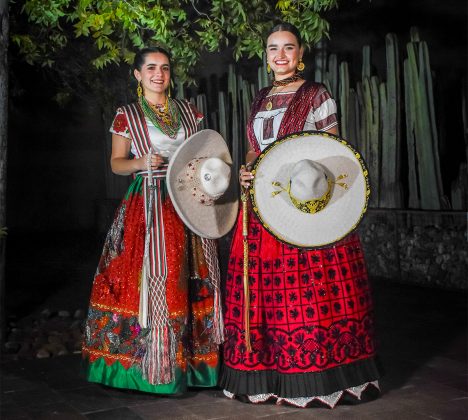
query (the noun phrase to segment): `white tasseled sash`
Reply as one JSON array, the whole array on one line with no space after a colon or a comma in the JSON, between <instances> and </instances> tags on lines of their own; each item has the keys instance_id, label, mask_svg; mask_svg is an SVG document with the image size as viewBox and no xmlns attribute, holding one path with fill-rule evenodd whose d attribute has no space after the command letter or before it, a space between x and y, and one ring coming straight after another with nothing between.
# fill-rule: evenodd
<instances>
[{"instance_id":1,"label":"white tasseled sash","mask_svg":"<svg viewBox=\"0 0 468 420\"><path fill-rule=\"evenodd\" d=\"M154 171L143 171L136 174L143 177L143 192L145 207L145 218L146 226L145 245L140 292L139 324L144 328L149 328L146 350L142 363L143 377L152 384L165 384L174 381L176 352L176 342L173 329L170 323L166 295L167 262L164 237L163 202L163 191L167 169L167 164ZM143 157L152 151L150 138L143 112L138 104L134 103L122 108L126 115L130 133L135 150L137 158ZM209 273L215 290L214 341L219 344L223 341L223 327L219 289L220 277L214 240L202 239L204 255L209 263ZM179 110L183 127L187 138L197 131L197 120L185 101L174 100Z\"/></svg>"}]
</instances>

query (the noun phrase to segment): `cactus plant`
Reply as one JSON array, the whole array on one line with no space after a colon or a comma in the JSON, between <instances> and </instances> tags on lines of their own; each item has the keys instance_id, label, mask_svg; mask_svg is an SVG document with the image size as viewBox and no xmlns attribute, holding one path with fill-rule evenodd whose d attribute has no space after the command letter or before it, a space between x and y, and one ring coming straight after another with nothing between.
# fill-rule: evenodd
<instances>
[{"instance_id":1,"label":"cactus plant","mask_svg":"<svg viewBox=\"0 0 468 420\"><path fill-rule=\"evenodd\" d=\"M411 90L414 83L412 80L412 73L410 69L409 60L404 60L404 75L405 97L405 110L407 137L406 135L407 143L408 169L408 195L409 193L408 204L409 208L420 208L420 203L418 191L418 182L416 166L416 150L414 132L414 125L416 110L416 105Z\"/></svg>"},{"instance_id":2,"label":"cactus plant","mask_svg":"<svg viewBox=\"0 0 468 420\"><path fill-rule=\"evenodd\" d=\"M226 93L221 90L218 94L218 115L219 123L218 121L219 131L222 136L226 141L229 147L232 148L232 146L230 143L230 137L228 132L227 117L228 113L227 112L228 108L227 103Z\"/></svg>"},{"instance_id":3,"label":"cactus plant","mask_svg":"<svg viewBox=\"0 0 468 420\"><path fill-rule=\"evenodd\" d=\"M345 139L350 140L350 107L352 106L350 102L349 74L347 62L341 62L339 69L340 80L339 87L339 95L340 117L340 128L341 136ZM352 141L353 145L355 143Z\"/></svg>"},{"instance_id":4,"label":"cactus plant","mask_svg":"<svg viewBox=\"0 0 468 420\"><path fill-rule=\"evenodd\" d=\"M244 163L245 157L242 153L242 149L240 134L241 128L239 118L238 95L237 80L237 76L233 65L231 64L228 69L228 101L230 112L229 112L231 124L230 125L230 135L231 151L233 159L233 168L238 168ZM236 183L236 188L238 188L238 184Z\"/></svg>"},{"instance_id":5,"label":"cactus plant","mask_svg":"<svg viewBox=\"0 0 468 420\"><path fill-rule=\"evenodd\" d=\"M369 45L365 45L363 48L362 53L363 58L362 73L361 77L363 81L365 77L370 78L371 76L371 50Z\"/></svg>"},{"instance_id":6,"label":"cactus plant","mask_svg":"<svg viewBox=\"0 0 468 420\"><path fill-rule=\"evenodd\" d=\"M366 119L367 115L365 111L364 98L362 83L357 81L356 86L356 94L359 112L359 116L357 116L358 122L357 121L358 133L358 142L357 146L366 160L368 159L368 134L366 129L367 125Z\"/></svg>"},{"instance_id":7,"label":"cactus plant","mask_svg":"<svg viewBox=\"0 0 468 420\"><path fill-rule=\"evenodd\" d=\"M451 189L451 201L453 210L466 210L468 201L468 190L467 186L466 179L468 179L468 171L466 162L462 162L459 168L459 172L457 178L452 182Z\"/></svg>"},{"instance_id":8,"label":"cactus plant","mask_svg":"<svg viewBox=\"0 0 468 420\"><path fill-rule=\"evenodd\" d=\"M338 98L338 69L337 58L336 54L330 54L328 61L328 67L326 75L326 77L329 82L329 91L330 89L331 94L334 98Z\"/></svg>"},{"instance_id":9,"label":"cactus plant","mask_svg":"<svg viewBox=\"0 0 468 420\"><path fill-rule=\"evenodd\" d=\"M356 91L352 88L349 89L348 124L348 136L347 140L353 145L358 146L358 142L360 126L360 118L361 112L359 107L358 96Z\"/></svg>"},{"instance_id":10,"label":"cactus plant","mask_svg":"<svg viewBox=\"0 0 468 420\"><path fill-rule=\"evenodd\" d=\"M314 60L315 75L314 80L319 83L323 82L326 77L327 55L327 44L325 39L322 39L315 45Z\"/></svg>"},{"instance_id":11,"label":"cactus plant","mask_svg":"<svg viewBox=\"0 0 468 420\"><path fill-rule=\"evenodd\" d=\"M401 207L402 203L402 199L401 188L399 180L400 168L400 139L401 135L400 124L400 85L399 80L400 76L399 67L398 45L396 35L394 34L386 34L387 82L380 87L381 94L382 118L382 150L381 189L382 193L380 196L379 207L386 207L390 208Z\"/></svg>"},{"instance_id":12,"label":"cactus plant","mask_svg":"<svg viewBox=\"0 0 468 420\"><path fill-rule=\"evenodd\" d=\"M419 64L421 72L421 78L420 82L421 92L426 92L425 98L423 97L427 104L428 108L428 112L427 116L429 119L433 139L432 146L434 157L434 168L436 172L436 177L440 198L443 199L443 186L440 165L438 133L436 121L434 101L433 91L432 74L430 64L428 47L426 42L422 41L420 44L419 55Z\"/></svg>"},{"instance_id":13,"label":"cactus plant","mask_svg":"<svg viewBox=\"0 0 468 420\"><path fill-rule=\"evenodd\" d=\"M379 202L380 158L381 143L380 140L380 111L379 90L378 86L379 82L375 75L370 78L366 77L363 79L364 111L366 114L366 128L368 142L366 153L372 192L369 205L373 207L377 207Z\"/></svg>"},{"instance_id":14,"label":"cactus plant","mask_svg":"<svg viewBox=\"0 0 468 420\"><path fill-rule=\"evenodd\" d=\"M427 44L423 41L418 42L411 42L407 44L407 51L408 57L405 63L405 82L409 84L407 91L407 108L411 108L411 118L407 123L407 131L408 145L414 142L417 159L417 175L419 189L420 207L426 209L439 210L441 206L443 193L438 152L437 130L434 119L434 111L432 89L432 81L427 50Z\"/></svg>"},{"instance_id":15,"label":"cactus plant","mask_svg":"<svg viewBox=\"0 0 468 420\"><path fill-rule=\"evenodd\" d=\"M270 85L271 83L271 78L267 71L267 66L266 55L264 54L263 53L262 64L258 69L258 88L259 90Z\"/></svg>"}]
</instances>

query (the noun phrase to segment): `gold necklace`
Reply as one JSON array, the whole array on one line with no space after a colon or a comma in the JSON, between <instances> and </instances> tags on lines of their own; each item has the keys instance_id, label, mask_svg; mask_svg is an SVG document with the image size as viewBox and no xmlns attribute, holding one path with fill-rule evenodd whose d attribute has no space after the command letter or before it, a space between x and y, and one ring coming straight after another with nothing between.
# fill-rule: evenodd
<instances>
[{"instance_id":1,"label":"gold necklace","mask_svg":"<svg viewBox=\"0 0 468 420\"><path fill-rule=\"evenodd\" d=\"M162 111L158 107L150 104L144 96L141 96L139 100L142 109L146 117L152 122L155 127L159 128L159 130L173 139L176 138L181 125L181 118L178 110L172 99L169 101L166 97L166 103Z\"/></svg>"},{"instance_id":2,"label":"gold necklace","mask_svg":"<svg viewBox=\"0 0 468 420\"><path fill-rule=\"evenodd\" d=\"M163 106L154 104L148 102L151 108L156 115L161 120L166 124L171 125L172 123L172 116L169 109L168 97L166 95L166 100Z\"/></svg>"},{"instance_id":3,"label":"gold necklace","mask_svg":"<svg viewBox=\"0 0 468 420\"><path fill-rule=\"evenodd\" d=\"M273 105L272 101L279 93L283 92L284 88L283 89L278 91L278 89L275 85L272 90L275 89L275 93L269 97L269 101L267 103L265 107L267 111L270 111L272 109Z\"/></svg>"}]
</instances>

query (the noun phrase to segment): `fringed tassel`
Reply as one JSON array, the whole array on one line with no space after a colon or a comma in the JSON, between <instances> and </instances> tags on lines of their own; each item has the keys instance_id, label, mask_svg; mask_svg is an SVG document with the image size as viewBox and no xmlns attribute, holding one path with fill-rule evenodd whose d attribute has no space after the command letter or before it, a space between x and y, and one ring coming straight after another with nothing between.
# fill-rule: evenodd
<instances>
[{"instance_id":1,"label":"fringed tassel","mask_svg":"<svg viewBox=\"0 0 468 420\"><path fill-rule=\"evenodd\" d=\"M142 366L143 378L147 380L150 384L167 384L174 381L175 371L176 349L176 340L174 332L169 323L162 326L152 327L146 343L146 351L142 361Z\"/></svg>"},{"instance_id":2,"label":"fringed tassel","mask_svg":"<svg viewBox=\"0 0 468 420\"><path fill-rule=\"evenodd\" d=\"M218 256L216 242L211 239L201 238L203 252L207 263L211 284L213 285L214 293L213 328L212 337L212 341L217 344L222 344L224 341L224 325L222 313L222 307L220 287L220 272L218 260Z\"/></svg>"},{"instance_id":3,"label":"fringed tassel","mask_svg":"<svg viewBox=\"0 0 468 420\"><path fill-rule=\"evenodd\" d=\"M224 325L222 313L222 309L221 296L219 288L216 288L214 294L214 302L213 325L213 341L217 344L222 344L224 341Z\"/></svg>"}]
</instances>

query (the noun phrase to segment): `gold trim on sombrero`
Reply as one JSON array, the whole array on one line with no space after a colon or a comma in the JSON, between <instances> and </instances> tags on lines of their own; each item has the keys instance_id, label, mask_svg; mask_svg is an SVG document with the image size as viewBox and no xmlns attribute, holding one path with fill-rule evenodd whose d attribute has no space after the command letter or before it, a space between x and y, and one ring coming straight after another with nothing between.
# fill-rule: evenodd
<instances>
[{"instance_id":1,"label":"gold trim on sombrero","mask_svg":"<svg viewBox=\"0 0 468 420\"><path fill-rule=\"evenodd\" d=\"M282 187L281 183L276 181L272 182L272 185L280 188L280 190L272 191L272 196L274 197L282 192L287 192L290 199L292 203L296 208L302 212L306 213L313 214L317 213L326 207L329 202L331 197L332 181L325 175L328 184L326 192L320 197L316 199L308 200L300 200L293 196L291 192L291 180L288 184L287 188Z\"/></svg>"},{"instance_id":2,"label":"gold trim on sombrero","mask_svg":"<svg viewBox=\"0 0 468 420\"><path fill-rule=\"evenodd\" d=\"M265 155L285 142L295 138L306 137L312 135L317 135L325 137L338 142L347 147L353 154L359 163L359 170L363 177L365 185L364 204L359 216L353 226L344 235L337 237L334 243L339 242L356 229L367 210L370 193L370 187L367 168L362 156L346 141L337 136L329 133L316 131L304 131L297 133L291 134L279 139L272 143L265 149L258 156L251 171L255 178L257 174L257 169ZM330 243L319 243L312 246L304 246L303 244L294 242L275 231L265 220L259 211L256 197L255 182L252 182L249 191L252 205L252 209L261 223L267 231L281 241L289 245L305 249L315 249L330 246ZM339 185L345 189L348 189L348 184L335 182L336 185ZM345 173L336 178L337 181L347 177Z\"/></svg>"}]
</instances>

